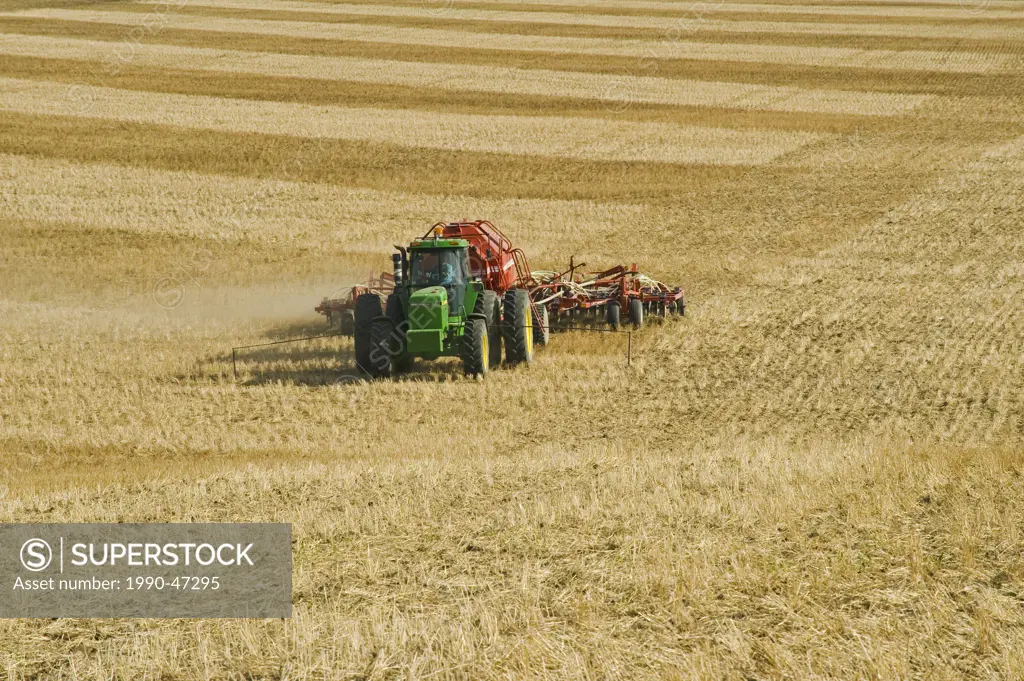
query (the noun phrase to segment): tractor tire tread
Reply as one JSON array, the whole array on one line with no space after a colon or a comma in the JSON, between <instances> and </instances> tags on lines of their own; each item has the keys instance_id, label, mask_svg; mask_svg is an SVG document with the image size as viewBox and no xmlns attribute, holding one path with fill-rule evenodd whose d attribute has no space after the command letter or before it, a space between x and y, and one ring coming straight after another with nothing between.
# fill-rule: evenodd
<instances>
[{"instance_id":1,"label":"tractor tire tread","mask_svg":"<svg viewBox=\"0 0 1024 681\"><path fill-rule=\"evenodd\" d=\"M506 362L510 364L529 363L533 359L532 336L532 317L528 292L524 289L509 289L504 295L502 328L504 335Z\"/></svg>"},{"instance_id":2,"label":"tractor tire tread","mask_svg":"<svg viewBox=\"0 0 1024 681\"><path fill-rule=\"evenodd\" d=\"M393 366L390 342L393 337L394 327L390 320L379 318L371 326L370 354L367 369L371 376L377 378L391 377Z\"/></svg>"},{"instance_id":3,"label":"tractor tire tread","mask_svg":"<svg viewBox=\"0 0 1024 681\"><path fill-rule=\"evenodd\" d=\"M489 360L491 366L495 367L501 365L502 348L501 300L496 291L490 290L485 290L478 296L474 309L474 313L484 316L488 338Z\"/></svg>"},{"instance_id":4,"label":"tractor tire tread","mask_svg":"<svg viewBox=\"0 0 1024 681\"><path fill-rule=\"evenodd\" d=\"M382 303L380 295L367 293L361 295L355 300L353 332L355 349L355 358L358 368L363 371L369 373L370 368L371 333L374 319L382 315Z\"/></svg>"},{"instance_id":5,"label":"tractor tire tread","mask_svg":"<svg viewBox=\"0 0 1024 681\"><path fill-rule=\"evenodd\" d=\"M385 316L390 320L394 327L396 340L400 345L399 354L393 358L393 371L404 372L410 370L413 358L406 353L406 329L405 316L400 297L398 293L390 293L387 298L385 306Z\"/></svg>"},{"instance_id":6,"label":"tractor tire tread","mask_svg":"<svg viewBox=\"0 0 1024 681\"><path fill-rule=\"evenodd\" d=\"M533 314L531 305L531 313L533 320L533 329L534 341L536 345L544 346L547 345L550 339L550 323L549 312L547 306L543 304L535 304L537 314Z\"/></svg>"},{"instance_id":7,"label":"tractor tire tread","mask_svg":"<svg viewBox=\"0 0 1024 681\"><path fill-rule=\"evenodd\" d=\"M485 340L487 336L486 316L474 314L467 321L463 336L463 343L462 354L464 373L469 376L485 376L489 369L489 358L485 356Z\"/></svg>"}]
</instances>

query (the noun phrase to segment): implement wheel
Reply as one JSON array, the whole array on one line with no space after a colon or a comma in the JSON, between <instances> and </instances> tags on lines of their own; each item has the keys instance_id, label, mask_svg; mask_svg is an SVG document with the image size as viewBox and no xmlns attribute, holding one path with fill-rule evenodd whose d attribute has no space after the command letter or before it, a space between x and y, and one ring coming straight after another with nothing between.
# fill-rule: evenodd
<instances>
[{"instance_id":1,"label":"implement wheel","mask_svg":"<svg viewBox=\"0 0 1024 681\"><path fill-rule=\"evenodd\" d=\"M354 314L353 310L343 310L340 314L339 327L340 331L343 335L350 336L354 335L355 325Z\"/></svg>"},{"instance_id":2,"label":"implement wheel","mask_svg":"<svg viewBox=\"0 0 1024 681\"><path fill-rule=\"evenodd\" d=\"M544 304L534 304L533 307L536 308L536 314L531 311L532 317L534 341L537 345L543 346L548 344L550 335L550 327L548 307Z\"/></svg>"},{"instance_id":3,"label":"implement wheel","mask_svg":"<svg viewBox=\"0 0 1024 681\"><path fill-rule=\"evenodd\" d=\"M618 331L621 325L621 308L620 304L616 299L607 303L606 317L606 321L613 331Z\"/></svg>"},{"instance_id":4,"label":"implement wheel","mask_svg":"<svg viewBox=\"0 0 1024 681\"><path fill-rule=\"evenodd\" d=\"M506 362L510 364L529 363L533 360L533 323L529 295L525 289L511 289L505 292L503 308L504 317L502 326L505 346Z\"/></svg>"},{"instance_id":5,"label":"implement wheel","mask_svg":"<svg viewBox=\"0 0 1024 681\"><path fill-rule=\"evenodd\" d=\"M481 315L474 314L466 322L462 343L462 355L464 371L467 376L485 376L490 368L490 358L491 354L486 319Z\"/></svg>"},{"instance_id":6,"label":"implement wheel","mask_svg":"<svg viewBox=\"0 0 1024 681\"><path fill-rule=\"evenodd\" d=\"M394 326L389 320L381 318L373 322L371 329L370 349L367 370L371 377L378 378L391 377L393 368L394 348L397 344L395 340Z\"/></svg>"},{"instance_id":7,"label":"implement wheel","mask_svg":"<svg viewBox=\"0 0 1024 681\"><path fill-rule=\"evenodd\" d=\"M642 300L638 298L631 298L629 302L629 316L634 328L638 330L642 328L644 320L644 312Z\"/></svg>"},{"instance_id":8,"label":"implement wheel","mask_svg":"<svg viewBox=\"0 0 1024 681\"><path fill-rule=\"evenodd\" d=\"M355 350L355 358L358 368L366 373L370 373L371 331L374 319L382 315L382 304L380 296L376 294L362 294L355 300L354 321L354 327L353 331Z\"/></svg>"},{"instance_id":9,"label":"implement wheel","mask_svg":"<svg viewBox=\"0 0 1024 681\"><path fill-rule=\"evenodd\" d=\"M489 358L489 365L495 367L501 365L502 349L501 301L497 293L492 290L485 290L477 299L473 315L482 315L484 319L488 338Z\"/></svg>"}]
</instances>

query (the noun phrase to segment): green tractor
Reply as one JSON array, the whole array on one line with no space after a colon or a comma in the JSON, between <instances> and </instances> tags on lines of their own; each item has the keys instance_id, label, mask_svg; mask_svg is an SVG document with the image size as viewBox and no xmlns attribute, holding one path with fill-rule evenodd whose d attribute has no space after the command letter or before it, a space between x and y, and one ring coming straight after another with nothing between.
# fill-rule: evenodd
<instances>
[{"instance_id":1,"label":"green tractor","mask_svg":"<svg viewBox=\"0 0 1024 681\"><path fill-rule=\"evenodd\" d=\"M526 288L516 287L522 267L511 244L489 222L437 224L427 236L416 240L393 256L395 288L382 304L382 297L372 293L363 294L354 301L356 363L371 377L388 377L408 369L415 358L432 359L449 356L461 358L465 374L480 377L501 364L503 343L506 364L531 363L534 352L534 306Z\"/></svg>"}]
</instances>

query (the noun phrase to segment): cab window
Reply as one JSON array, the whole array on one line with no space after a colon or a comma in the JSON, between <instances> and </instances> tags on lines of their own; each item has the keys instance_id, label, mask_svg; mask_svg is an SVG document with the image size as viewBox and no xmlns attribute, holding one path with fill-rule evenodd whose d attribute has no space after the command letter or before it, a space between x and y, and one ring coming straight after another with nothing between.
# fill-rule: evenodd
<instances>
[{"instance_id":1,"label":"cab window","mask_svg":"<svg viewBox=\"0 0 1024 681\"><path fill-rule=\"evenodd\" d=\"M467 275L467 265L464 249L439 249L437 250L418 250L413 252L411 260L411 282L414 288L422 288L431 286L460 287L465 284Z\"/></svg>"}]
</instances>

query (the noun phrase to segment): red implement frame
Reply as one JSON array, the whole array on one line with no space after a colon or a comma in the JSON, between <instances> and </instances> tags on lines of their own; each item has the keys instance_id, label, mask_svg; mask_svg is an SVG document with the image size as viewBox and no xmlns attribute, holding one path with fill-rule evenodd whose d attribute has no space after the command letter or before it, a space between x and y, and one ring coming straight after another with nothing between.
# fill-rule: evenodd
<instances>
[{"instance_id":1,"label":"red implement frame","mask_svg":"<svg viewBox=\"0 0 1024 681\"><path fill-rule=\"evenodd\" d=\"M521 249L513 247L511 241L491 222L482 220L473 222L436 223L422 239L432 239L435 235L443 239L463 239L470 243L469 253L471 276L480 278L486 289L495 291L501 294L514 287L529 288L532 279L525 254Z\"/></svg>"},{"instance_id":2,"label":"red implement frame","mask_svg":"<svg viewBox=\"0 0 1024 681\"><path fill-rule=\"evenodd\" d=\"M385 297L393 292L395 287L394 276L389 273L382 273L373 277L373 274L366 282L351 287L344 296L332 298L327 297L323 298L320 304L314 308L316 312L325 316L329 325L334 326L339 326L342 332L350 334L354 331L354 318L355 300L364 293L377 293Z\"/></svg>"},{"instance_id":3,"label":"red implement frame","mask_svg":"<svg viewBox=\"0 0 1024 681\"><path fill-rule=\"evenodd\" d=\"M630 301L639 300L645 312L665 316L670 309L682 314L685 306L685 297L682 288L672 288L641 275L635 263L629 267L621 265L585 276L576 274L584 265L577 265L571 259L569 269L545 278L531 287L531 296L537 304L545 304L555 319L567 314L571 318L576 311L593 311L614 301L624 310L629 310Z\"/></svg>"}]
</instances>

